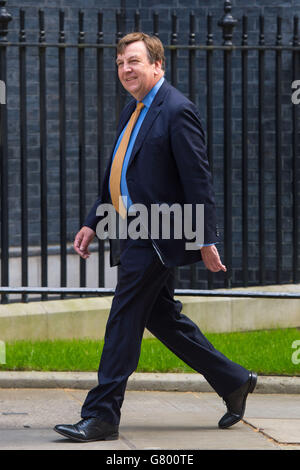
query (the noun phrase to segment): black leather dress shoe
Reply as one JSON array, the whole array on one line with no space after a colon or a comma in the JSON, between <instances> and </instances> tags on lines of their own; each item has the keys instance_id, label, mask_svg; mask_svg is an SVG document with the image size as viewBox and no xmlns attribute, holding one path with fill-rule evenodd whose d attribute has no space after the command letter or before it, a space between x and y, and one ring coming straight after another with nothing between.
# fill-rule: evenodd
<instances>
[{"instance_id":1,"label":"black leather dress shoe","mask_svg":"<svg viewBox=\"0 0 300 470\"><path fill-rule=\"evenodd\" d=\"M86 418L73 425L67 425L63 424L54 426L54 430L60 434L75 441L84 442L88 442L100 440L114 440L118 439L119 435L118 430L118 425L114 425L105 422L99 418L89 417L91 418Z\"/></svg>"},{"instance_id":2,"label":"black leather dress shoe","mask_svg":"<svg viewBox=\"0 0 300 470\"><path fill-rule=\"evenodd\" d=\"M218 424L220 428L224 429L229 427L237 423L243 418L245 410L246 404L247 395L253 392L255 388L257 381L257 374L253 372L250 372L248 380L239 388L227 396L224 400L227 407L227 412L220 420Z\"/></svg>"}]
</instances>

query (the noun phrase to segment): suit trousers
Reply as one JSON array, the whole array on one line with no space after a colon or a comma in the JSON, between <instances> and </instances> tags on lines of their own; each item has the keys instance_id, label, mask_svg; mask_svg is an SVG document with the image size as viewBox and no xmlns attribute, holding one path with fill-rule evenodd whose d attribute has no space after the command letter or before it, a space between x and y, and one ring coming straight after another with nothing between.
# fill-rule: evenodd
<instances>
[{"instance_id":1,"label":"suit trousers","mask_svg":"<svg viewBox=\"0 0 300 470\"><path fill-rule=\"evenodd\" d=\"M104 342L98 373L98 385L89 391L82 407L81 414L82 418L93 417L101 417L104 421L114 424L119 424L121 415L121 409L129 376L136 370L139 360L142 339L145 327L175 354L196 371L203 375L219 396L225 397L248 380L249 371L240 365L235 363L218 351L214 347L201 332L197 325L181 312L182 304L174 299L174 276L173 269L164 266L155 251L150 240L139 239L135 241L129 238L121 241L121 249L119 273L119 277L106 327Z\"/></svg>"}]
</instances>

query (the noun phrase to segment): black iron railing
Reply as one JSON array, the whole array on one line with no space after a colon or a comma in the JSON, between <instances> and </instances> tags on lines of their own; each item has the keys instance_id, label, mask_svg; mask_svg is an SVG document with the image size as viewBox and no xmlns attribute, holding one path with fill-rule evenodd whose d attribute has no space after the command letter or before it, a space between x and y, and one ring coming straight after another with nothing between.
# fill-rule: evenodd
<instances>
[{"instance_id":1,"label":"black iron railing","mask_svg":"<svg viewBox=\"0 0 300 470\"><path fill-rule=\"evenodd\" d=\"M217 111L222 109L223 135L223 181L218 180L223 194L217 198L221 209L224 241L220 249L228 270L220 282L227 288L255 284L265 285L272 283L299 282L300 275L299 232L299 147L298 107L290 103L291 115L284 117L282 82L300 80L299 61L300 46L298 31L298 17L294 17L292 40L284 45L282 41L282 18L278 16L275 38L272 44L265 44L264 17L259 16L259 33L256 44L248 44L248 20L245 15L240 20L242 28L240 40L233 36L237 21L232 14L230 0L224 1L224 14L217 24L222 32L222 44L216 44L212 14L207 15L206 43L199 44L196 39L196 16L192 11L184 45L178 41L178 17L175 11L171 15L169 43L165 45L169 60L167 78L174 86L178 86L178 70L181 52L186 51L188 59L188 83L187 94L192 101L197 101L200 92L205 93L205 107L208 157L215 180L219 175L214 170L216 161L214 137ZM65 16L62 10L58 12L58 42L47 42L44 11L39 11L39 29L37 41L26 41L25 9L20 10L19 41L8 41L11 17L5 7L6 2L2 1L0 12L0 80L6 83L9 63L8 52L13 49L17 50L19 73L20 200L21 208L20 232L21 246L21 283L24 288L21 300L28 301L28 250L30 234L28 230L30 198L28 192L28 111L28 55L34 50L38 52L39 111L40 213L41 299L46 300L50 291L48 285L49 228L52 222L48 213L48 149L49 133L47 129L47 52L51 49L58 50L57 61L59 160L59 200L60 222L58 245L60 249L60 293L63 298L67 293L67 244L71 241L67 230L68 212L67 189L67 159L68 143L66 126L68 110L66 92L66 57L69 51L76 49L77 56L78 114L78 226L82 224L89 208L86 197L89 185L86 176L88 158L86 140L86 53L91 50L95 51L96 108L97 112L96 137L95 145L97 158L93 173L100 192L105 162L105 149L108 144L105 133L105 100L113 101L115 110L114 119L115 124L128 97L116 79L114 97L107 97L105 75L106 60L114 61L116 44L125 33L124 11L116 11L115 43L106 43L103 28L104 14L99 10L94 42L87 42L84 27L84 11L78 13L78 42L67 42L65 35ZM1 293L3 303L8 302L8 293L12 292L9 279L10 217L9 209L8 122L6 105L0 104L1 239ZM256 53L257 77L256 85L257 101L256 117L257 125L256 139L257 157L257 239L255 244L249 238L252 220L249 216L250 195L249 188L250 161L249 152L249 128L252 121L249 112L249 54ZM241 100L239 109L241 126L240 176L241 192L237 195L234 189L233 136L233 69L241 72ZM274 139L275 163L272 173L274 180L274 240L270 246L266 236L268 220L267 184L269 180L270 161L266 159L270 136L266 128L270 119L274 119L275 125ZM214 275L193 265L189 269L189 288L199 289L199 281L205 281L208 289L221 286ZM234 225L233 199L238 196L241 212L240 256L236 256L233 249L237 234ZM214 93L215 68L222 69L223 83L222 104L218 110ZM292 263L286 268L284 262L286 242L283 237L286 220L292 225L290 246ZM99 240L98 286L104 288L104 242ZM203 52L205 59L205 90L200 90L197 78L199 55ZM266 75L269 71L268 54L275 54L274 87L267 90ZM253 256L253 245L256 249L258 279L249 278L249 262ZM284 177L286 161L282 156L289 147L291 177L289 187ZM86 288L86 262L80 258L80 288ZM287 55L290 62L290 74L288 79L283 74L283 59ZM159 36L159 14L154 12L152 33ZM268 275L270 247L276 261L272 276ZM141 30L141 18L138 10L134 16L134 30ZM265 92L273 93L274 111L270 111ZM219 55L216 68L216 53L222 53L222 64ZM292 129L288 135L283 134L288 125ZM288 191L289 202L282 204ZM233 60L240 62L238 67L233 65ZM288 209L288 220L283 212Z\"/></svg>"}]
</instances>

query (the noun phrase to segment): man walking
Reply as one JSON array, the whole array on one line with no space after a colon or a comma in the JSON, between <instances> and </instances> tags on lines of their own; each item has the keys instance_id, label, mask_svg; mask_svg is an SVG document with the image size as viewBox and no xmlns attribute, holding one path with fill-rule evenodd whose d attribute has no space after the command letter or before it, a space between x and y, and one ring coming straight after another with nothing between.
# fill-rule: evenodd
<instances>
[{"instance_id":1,"label":"man walking","mask_svg":"<svg viewBox=\"0 0 300 470\"><path fill-rule=\"evenodd\" d=\"M88 393L81 412L82 421L73 425L62 424L55 426L54 430L73 440L86 441L117 439L123 401L128 378L135 370L138 364L142 338L145 327L172 351L195 370L202 374L227 405L227 412L219 422L219 428L228 428L242 419L245 409L247 395L254 390L257 378L256 374L231 361L213 347L193 322L181 312L182 304L174 299L173 267L193 263L202 260L207 268L213 272L226 271L217 251L218 233L216 228L214 195L205 147L204 134L197 109L192 103L164 79L164 49L160 39L141 33L129 33L117 45L117 64L119 80L133 98L121 114L115 145L104 178L102 193L89 213L84 225L75 237L74 246L77 253L84 259L89 257L88 247L96 234L97 225L101 218L97 213L97 208L102 204L111 202L121 218L131 220L135 204L143 204L150 211L151 204L190 205L192 226L196 225L196 204L204 204L203 242L198 249L187 250L185 237L155 238L148 227L148 238L111 240L111 266L119 264L119 276L105 333L105 341L98 372L98 385ZM174 225L170 230L174 235Z\"/></svg>"}]
</instances>

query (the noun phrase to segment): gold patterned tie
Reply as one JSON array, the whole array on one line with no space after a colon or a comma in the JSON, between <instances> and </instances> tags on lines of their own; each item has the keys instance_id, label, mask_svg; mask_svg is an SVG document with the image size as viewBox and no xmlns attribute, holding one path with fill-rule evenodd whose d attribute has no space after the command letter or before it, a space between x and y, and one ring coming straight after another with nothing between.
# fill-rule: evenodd
<instances>
[{"instance_id":1,"label":"gold patterned tie","mask_svg":"<svg viewBox=\"0 0 300 470\"><path fill-rule=\"evenodd\" d=\"M140 113L144 105L142 102L139 102L135 110L131 116L122 138L113 160L111 168L110 181L110 188L111 198L113 205L122 218L126 218L126 209L123 203L121 195L121 188L120 188L122 168L124 159L132 131L136 123Z\"/></svg>"}]
</instances>

